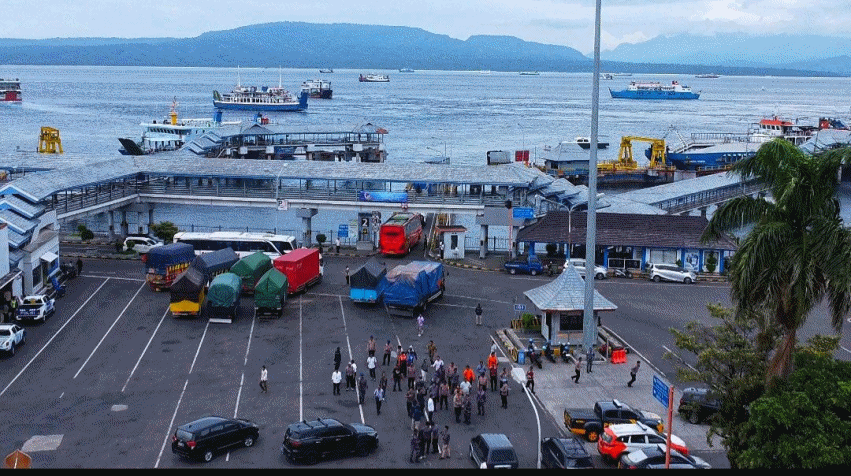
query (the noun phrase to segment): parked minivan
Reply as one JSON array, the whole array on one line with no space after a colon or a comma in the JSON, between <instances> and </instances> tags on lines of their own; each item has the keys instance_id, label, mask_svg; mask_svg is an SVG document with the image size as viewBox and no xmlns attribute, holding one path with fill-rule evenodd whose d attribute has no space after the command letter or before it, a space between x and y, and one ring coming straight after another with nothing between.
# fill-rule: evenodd
<instances>
[{"instance_id":1,"label":"parked minivan","mask_svg":"<svg viewBox=\"0 0 851 476\"><path fill-rule=\"evenodd\" d=\"M680 282L687 284L690 284L696 281L696 272L671 264L660 264L648 263L646 267L649 279L658 282L662 280Z\"/></svg>"},{"instance_id":2,"label":"parked minivan","mask_svg":"<svg viewBox=\"0 0 851 476\"><path fill-rule=\"evenodd\" d=\"M514 448L507 436L503 434L485 433L477 436L471 439L470 450L470 457L478 468L485 466L489 469L517 469L519 465Z\"/></svg>"},{"instance_id":3,"label":"parked minivan","mask_svg":"<svg viewBox=\"0 0 851 476\"><path fill-rule=\"evenodd\" d=\"M123 245L123 251L129 251L131 248L139 254L144 254L149 252L151 248L163 245L163 242L147 236L129 236L125 238Z\"/></svg>"}]
</instances>

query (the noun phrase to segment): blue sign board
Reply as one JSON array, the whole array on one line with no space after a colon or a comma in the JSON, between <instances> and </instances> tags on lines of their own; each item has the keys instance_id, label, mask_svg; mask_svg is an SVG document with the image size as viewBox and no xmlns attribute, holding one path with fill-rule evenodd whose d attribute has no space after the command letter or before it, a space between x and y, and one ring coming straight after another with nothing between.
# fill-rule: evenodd
<instances>
[{"instance_id":1,"label":"blue sign board","mask_svg":"<svg viewBox=\"0 0 851 476\"><path fill-rule=\"evenodd\" d=\"M666 408L668 408L670 403L669 400L669 393L670 387L657 376L653 375L653 381L652 392L654 397Z\"/></svg>"},{"instance_id":2,"label":"blue sign board","mask_svg":"<svg viewBox=\"0 0 851 476\"><path fill-rule=\"evenodd\" d=\"M338 227L338 237L343 238L348 238L348 225L346 224L340 224Z\"/></svg>"},{"instance_id":3,"label":"blue sign board","mask_svg":"<svg viewBox=\"0 0 851 476\"><path fill-rule=\"evenodd\" d=\"M370 191L360 190L358 196L358 201L383 202L401 202L403 203L408 201L408 196L407 192L396 192L374 191Z\"/></svg>"},{"instance_id":4,"label":"blue sign board","mask_svg":"<svg viewBox=\"0 0 851 476\"><path fill-rule=\"evenodd\" d=\"M513 210L513 219L534 219L534 212L533 208L514 207Z\"/></svg>"}]
</instances>

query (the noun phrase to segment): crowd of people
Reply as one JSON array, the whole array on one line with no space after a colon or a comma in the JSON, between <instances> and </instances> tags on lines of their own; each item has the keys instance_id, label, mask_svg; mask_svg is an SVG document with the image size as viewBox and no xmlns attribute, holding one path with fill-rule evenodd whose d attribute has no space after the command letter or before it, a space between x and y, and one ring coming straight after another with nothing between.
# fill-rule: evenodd
<instances>
[{"instance_id":1,"label":"crowd of people","mask_svg":"<svg viewBox=\"0 0 851 476\"><path fill-rule=\"evenodd\" d=\"M489 356L474 368L468 364L462 369L451 361L447 364L441 357L434 342L430 340L426 348L427 355L420 356L412 345L405 349L399 344L394 348L390 340L384 344L381 367L393 366L388 380L387 370L379 370L377 360L378 342L371 335L366 345L366 362L369 378L375 385L372 395L375 402L376 415L380 415L382 407L389 393L399 392L403 393L412 434L410 462L419 462L429 454L436 454L441 459L450 458L450 426L445 423L453 417L456 424L471 425L474 404L477 417L486 417L488 394L499 394L502 409L508 408L509 384L510 371L508 367L499 368L496 343L491 347ZM359 404L364 404L369 387L365 372L358 372L355 360L351 358L344 370L347 391L356 391ZM333 395L340 395L342 355L339 346L334 353L334 370L332 374ZM443 426L438 424L436 415L447 411L447 416L443 418ZM389 379L392 380L392 389L388 390Z\"/></svg>"}]
</instances>

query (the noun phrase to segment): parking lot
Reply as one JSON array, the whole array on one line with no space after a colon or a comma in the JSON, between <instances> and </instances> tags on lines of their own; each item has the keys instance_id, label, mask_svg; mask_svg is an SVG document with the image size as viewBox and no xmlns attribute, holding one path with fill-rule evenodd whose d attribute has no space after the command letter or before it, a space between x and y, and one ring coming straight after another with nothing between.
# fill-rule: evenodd
<instances>
[{"instance_id":1,"label":"parking lot","mask_svg":"<svg viewBox=\"0 0 851 476\"><path fill-rule=\"evenodd\" d=\"M204 319L174 319L168 311L169 293L153 293L145 283L140 261L86 260L82 276L68 282L68 294L56 302L57 313L44 324L27 326L28 341L15 356L0 356L0 394L6 414L0 439L6 454L21 447L32 456L34 467L123 467L134 468L199 466L171 454L171 436L176 426L209 414L250 419L260 425L260 438L254 447L221 454L206 467L288 467L279 450L288 423L323 416L375 426L379 435L379 450L371 455L319 463L317 467L331 466L389 468L408 467L458 468L473 467L467 455L470 438L481 432L506 433L516 447L521 467L536 467L539 438L565 434L559 408L589 398L587 389L559 388L548 406L524 393L521 384L512 380L508 411L501 409L498 395L489 392L485 418L473 414L472 425L456 424L450 410L437 411L435 422L450 425L452 458L440 461L435 455L418 464L408 463L410 432L403 393L389 391L380 416L376 414L372 394L376 382L370 380L364 405L359 405L354 391L332 396L333 350L340 346L344 361L353 358L365 373L366 341L375 335L380 359L384 342L415 348L421 357L427 355L426 344L433 339L444 362L473 367L486 358L496 329L508 327L514 298L522 299L522 292L547 282L547 277L516 276L448 267L446 295L427 310L425 335L417 337L414 320L388 316L382 308L354 305L348 298L343 268L356 269L365 259L352 257L326 257L324 281L304 294L289 299L283 319L254 319L251 297L243 298L239 317L231 324L213 324ZM673 366L659 357L673 343L668 328L696 319L709 320L704 303L722 301L729 295L725 284L682 285L613 279L599 282L598 290L620 306L617 312L603 316L603 324L622 336L666 377L672 378ZM262 394L258 386L261 364L269 368L269 393ZM473 310L480 301L485 311L483 327L473 326ZM567 378L572 369L563 364L551 367ZM681 435L689 445L705 446L705 441ZM386 260L389 268L404 260ZM499 366L512 365L503 355ZM600 462L593 445L588 450Z\"/></svg>"}]
</instances>

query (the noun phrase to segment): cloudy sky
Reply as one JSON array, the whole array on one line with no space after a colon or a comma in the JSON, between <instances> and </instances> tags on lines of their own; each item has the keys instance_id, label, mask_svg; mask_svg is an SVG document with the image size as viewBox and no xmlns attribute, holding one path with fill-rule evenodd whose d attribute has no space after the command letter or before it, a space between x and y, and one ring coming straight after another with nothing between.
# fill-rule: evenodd
<instances>
[{"instance_id":1,"label":"cloudy sky","mask_svg":"<svg viewBox=\"0 0 851 476\"><path fill-rule=\"evenodd\" d=\"M283 21L299 21L313 23L351 23L415 27L463 40L478 34L515 36L528 41L570 46L586 54L593 50L595 1L589 0L312 0L4 0L4 13L0 18L0 38L103 37L193 37L207 31L224 30L252 24ZM817 34L848 37L851 32L851 8L842 0L602 0L602 49L610 49L621 43L636 43L663 34L689 33L744 32L755 34Z\"/></svg>"}]
</instances>

